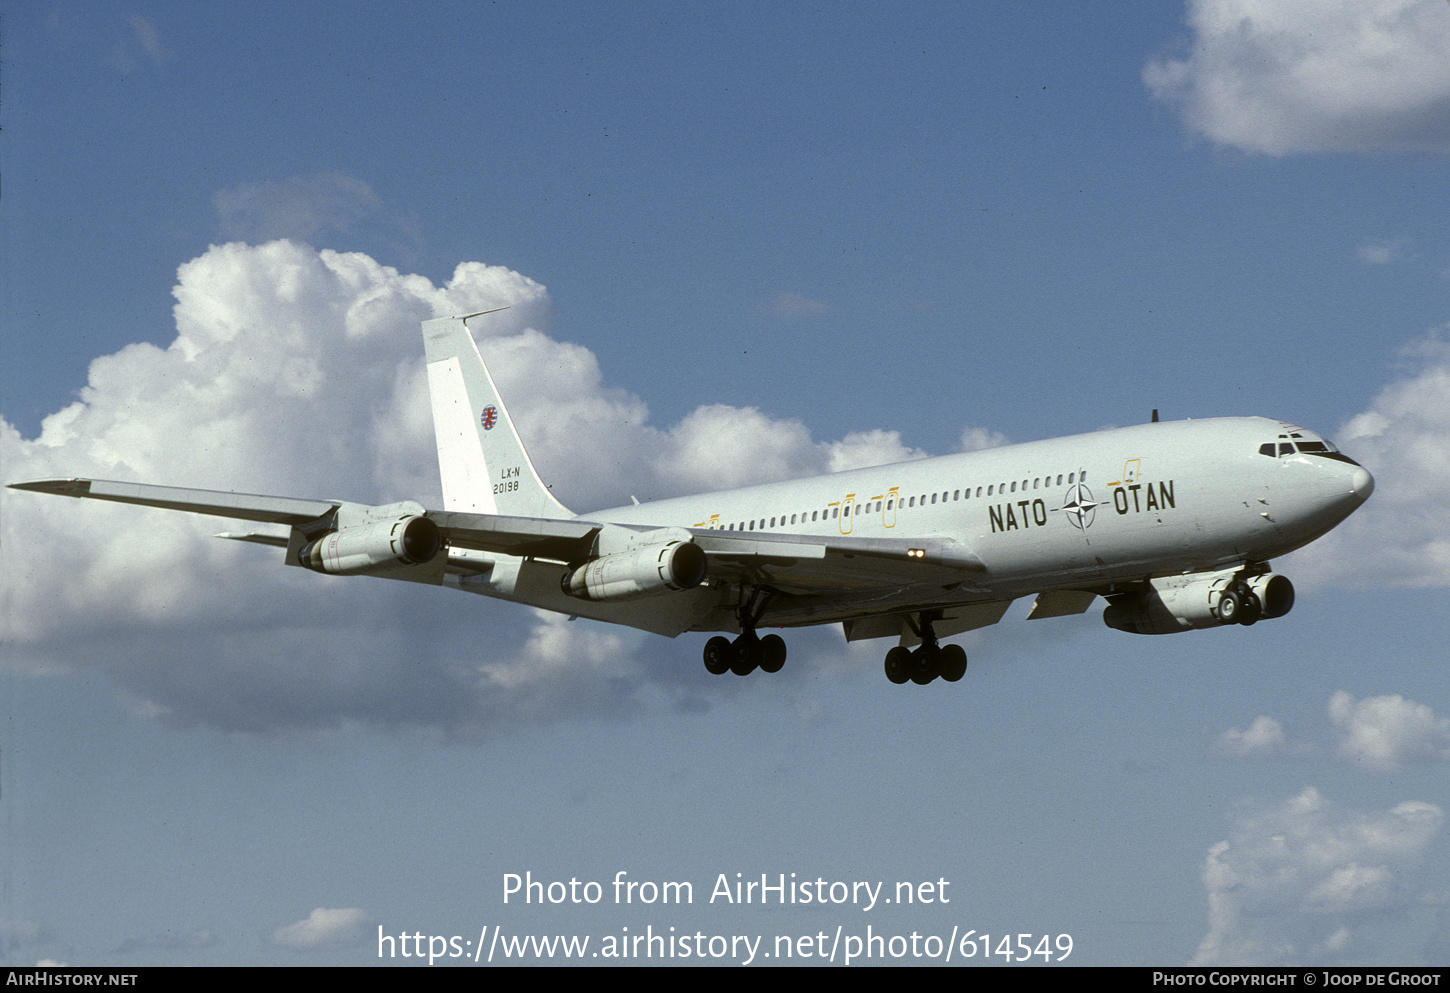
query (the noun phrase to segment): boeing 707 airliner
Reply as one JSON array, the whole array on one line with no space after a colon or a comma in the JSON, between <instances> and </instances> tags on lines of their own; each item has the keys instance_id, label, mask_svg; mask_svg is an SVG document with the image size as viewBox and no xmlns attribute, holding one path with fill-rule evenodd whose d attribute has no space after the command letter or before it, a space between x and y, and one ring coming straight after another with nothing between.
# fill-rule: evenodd
<instances>
[{"instance_id":1,"label":"boeing 707 airliner","mask_svg":"<svg viewBox=\"0 0 1450 993\"><path fill-rule=\"evenodd\" d=\"M779 671L787 657L784 639L758 630L839 623L847 640L896 638L883 666L892 683L960 680L968 666L964 649L941 639L998 622L1014 599L1034 596L1028 619L1080 614L1103 596L1105 624L1128 633L1163 634L1280 618L1294 605L1294 585L1269 562L1326 534L1371 496L1372 475L1322 436L1288 422L1258 417L1160 422L574 515L553 497L535 470L467 326L474 314L423 322L428 378L442 483L442 511L410 501L380 506L82 479L11 483L16 489L122 502L283 526L289 533L225 533L221 537L285 548L285 563L332 575L365 575L437 585L659 633L722 632L704 645L704 665L713 674Z\"/></svg>"}]
</instances>

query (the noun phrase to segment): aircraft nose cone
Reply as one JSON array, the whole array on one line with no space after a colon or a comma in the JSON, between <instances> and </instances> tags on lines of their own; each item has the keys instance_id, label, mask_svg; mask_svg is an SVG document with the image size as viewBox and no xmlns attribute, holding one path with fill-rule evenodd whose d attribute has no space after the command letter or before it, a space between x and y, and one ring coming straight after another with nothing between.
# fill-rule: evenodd
<instances>
[{"instance_id":1,"label":"aircraft nose cone","mask_svg":"<svg viewBox=\"0 0 1450 993\"><path fill-rule=\"evenodd\" d=\"M1374 480L1371 474L1362 467L1358 467L1351 478L1352 494L1361 501L1367 500L1374 490Z\"/></svg>"}]
</instances>

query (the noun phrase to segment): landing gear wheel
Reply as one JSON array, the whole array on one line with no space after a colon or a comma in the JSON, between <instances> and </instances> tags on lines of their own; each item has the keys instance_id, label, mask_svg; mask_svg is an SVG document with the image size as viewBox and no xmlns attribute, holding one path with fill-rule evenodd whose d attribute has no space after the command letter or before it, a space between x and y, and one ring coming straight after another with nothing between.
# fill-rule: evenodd
<instances>
[{"instance_id":1,"label":"landing gear wheel","mask_svg":"<svg viewBox=\"0 0 1450 993\"><path fill-rule=\"evenodd\" d=\"M760 640L753 635L743 635L736 639L733 645L735 658L730 667L731 671L739 676L747 676L760 665L762 654Z\"/></svg>"},{"instance_id":2,"label":"landing gear wheel","mask_svg":"<svg viewBox=\"0 0 1450 993\"><path fill-rule=\"evenodd\" d=\"M889 681L895 684L904 684L910 677L910 672L912 661L912 653L908 650L899 646L892 649L886 654L884 663L885 673Z\"/></svg>"},{"instance_id":3,"label":"landing gear wheel","mask_svg":"<svg viewBox=\"0 0 1450 993\"><path fill-rule=\"evenodd\" d=\"M911 654L911 679L918 685L925 685L936 679L941 670L941 650L935 645L923 645Z\"/></svg>"},{"instance_id":4,"label":"landing gear wheel","mask_svg":"<svg viewBox=\"0 0 1450 993\"><path fill-rule=\"evenodd\" d=\"M760 659L759 666L762 671L768 673L776 673L783 667L787 654L787 649L784 641L780 636L772 634L760 639L759 643L760 649Z\"/></svg>"},{"instance_id":5,"label":"landing gear wheel","mask_svg":"<svg viewBox=\"0 0 1450 993\"><path fill-rule=\"evenodd\" d=\"M1262 617L1262 604L1258 596L1251 590L1246 590L1241 594L1242 604L1238 621L1241 625L1250 626Z\"/></svg>"},{"instance_id":6,"label":"landing gear wheel","mask_svg":"<svg viewBox=\"0 0 1450 993\"><path fill-rule=\"evenodd\" d=\"M708 640L704 648L704 664L707 671L713 675L721 675L730 669L735 655L731 642L726 637L716 636Z\"/></svg>"},{"instance_id":7,"label":"landing gear wheel","mask_svg":"<svg viewBox=\"0 0 1450 993\"><path fill-rule=\"evenodd\" d=\"M966 672L968 660L964 649L958 645L947 645L940 649L940 670L941 678L949 682L954 682L960 680Z\"/></svg>"},{"instance_id":8,"label":"landing gear wheel","mask_svg":"<svg viewBox=\"0 0 1450 993\"><path fill-rule=\"evenodd\" d=\"M1238 593L1231 589L1221 592L1218 603L1218 614L1220 622L1224 624L1238 623L1243 609L1243 604Z\"/></svg>"}]
</instances>

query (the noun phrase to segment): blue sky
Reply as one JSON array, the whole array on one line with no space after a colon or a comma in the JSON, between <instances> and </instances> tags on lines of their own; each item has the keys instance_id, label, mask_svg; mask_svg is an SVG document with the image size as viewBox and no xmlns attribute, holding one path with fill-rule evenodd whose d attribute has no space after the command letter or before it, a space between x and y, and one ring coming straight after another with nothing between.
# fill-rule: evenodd
<instances>
[{"instance_id":1,"label":"blue sky","mask_svg":"<svg viewBox=\"0 0 1450 993\"><path fill-rule=\"evenodd\" d=\"M1274 0L1203 0L1123 11L1118 5L275 4L32 4L8 13L4 43L4 361L0 363L0 452L6 481L72 474L354 500L439 499L417 321L458 306L509 303L482 345L543 475L575 510L1146 420L1248 414L1288 418L1326 433L1376 473L1375 498L1342 529L1279 565L1301 592L1291 616L1249 629L1138 639L1086 616L1023 625L1020 604L997 626L962 639L973 664L960 684L893 688L880 674L881 643L845 645L837 629L793 633L785 672L712 679L698 662L703 636L668 640L394 583L294 575L264 549L211 540L217 522L3 491L4 875L0 952L6 962L372 964L377 930L474 937L484 925L527 933L803 933L1072 934L1074 963L1445 962L1450 956L1450 851L1443 828L1450 703L1445 661L1450 419L1450 6L1430 0L1316 6ZM950 882L951 904L873 909L724 907L706 900L717 877ZM504 874L692 881L691 907L505 907Z\"/></svg>"}]
</instances>

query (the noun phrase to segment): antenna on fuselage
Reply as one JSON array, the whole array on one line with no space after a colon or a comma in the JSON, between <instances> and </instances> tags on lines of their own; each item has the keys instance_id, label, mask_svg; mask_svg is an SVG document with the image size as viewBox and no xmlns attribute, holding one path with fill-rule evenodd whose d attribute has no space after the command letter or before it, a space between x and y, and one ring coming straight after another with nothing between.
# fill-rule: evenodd
<instances>
[{"instance_id":1,"label":"antenna on fuselage","mask_svg":"<svg viewBox=\"0 0 1450 993\"><path fill-rule=\"evenodd\" d=\"M1157 408L1153 408L1151 415L1151 423L1155 423L1159 422L1159 413Z\"/></svg>"}]
</instances>

